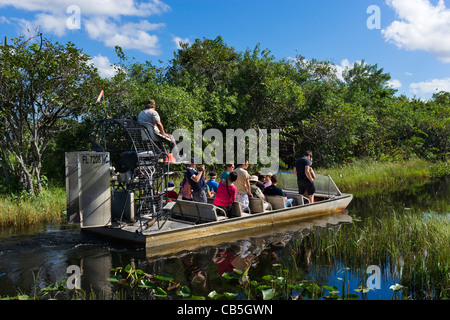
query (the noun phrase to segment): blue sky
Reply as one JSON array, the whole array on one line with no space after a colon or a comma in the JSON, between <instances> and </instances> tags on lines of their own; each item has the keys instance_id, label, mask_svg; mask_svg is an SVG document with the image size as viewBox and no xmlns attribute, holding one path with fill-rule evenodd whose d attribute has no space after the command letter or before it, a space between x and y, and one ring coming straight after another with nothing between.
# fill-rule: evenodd
<instances>
[{"instance_id":1,"label":"blue sky","mask_svg":"<svg viewBox=\"0 0 450 320\"><path fill-rule=\"evenodd\" d=\"M338 72L357 61L365 60L368 64L377 64L392 76L391 85L398 90L399 94L426 99L439 90L450 91L450 0L277 0L88 0L0 0L0 35L3 43L4 37L13 38L39 26L45 37L61 42L72 41L92 57L94 63L105 76L112 76L110 64L118 61L113 46L120 45L128 57L132 57L139 61L166 62L171 59L179 41L192 42L198 38L214 38L220 34L226 43L239 51L253 48L258 44L264 49L269 49L276 58L290 58L300 54L309 59L325 59L334 63Z\"/></svg>"}]
</instances>

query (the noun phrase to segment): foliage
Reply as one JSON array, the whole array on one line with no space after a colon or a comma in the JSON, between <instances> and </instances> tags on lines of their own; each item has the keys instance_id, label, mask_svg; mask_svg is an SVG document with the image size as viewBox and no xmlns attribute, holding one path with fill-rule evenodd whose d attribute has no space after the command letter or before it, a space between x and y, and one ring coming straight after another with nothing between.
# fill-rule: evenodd
<instances>
[{"instance_id":1,"label":"foliage","mask_svg":"<svg viewBox=\"0 0 450 320\"><path fill-rule=\"evenodd\" d=\"M23 190L17 193L10 193L7 195L0 195L0 228L10 227L19 228L27 226L38 225L47 222L58 223L62 221L66 207L66 198L65 189L59 187L47 186L40 194L31 194L29 191Z\"/></svg>"},{"instance_id":2,"label":"foliage","mask_svg":"<svg viewBox=\"0 0 450 320\"><path fill-rule=\"evenodd\" d=\"M89 294L81 289L68 289L64 279L61 283L56 282L43 288L39 292L35 287L35 294L31 296L21 292L14 296L0 297L0 300L81 300L95 299L124 300L234 300L242 299L251 300L358 300L360 296L364 299L369 289L363 286L352 290L346 286L345 274L349 268L342 269L338 274L342 272L344 279L337 277L343 282L341 291L335 286L323 286L308 280L296 280L295 275L281 265L277 265L282 275L265 275L256 280L249 279L248 269L244 271L236 269L231 272L225 272L222 276L222 281L228 284L228 290L220 292L214 290L205 295L193 295L189 286L176 282L172 276L167 274L152 275L128 265L111 269L112 275L108 280L113 284L115 291L112 295L97 296L92 290ZM404 294L407 288L397 283L395 286L391 286L393 300L400 300L404 295L400 295L401 290Z\"/></svg>"},{"instance_id":3,"label":"foliage","mask_svg":"<svg viewBox=\"0 0 450 320\"><path fill-rule=\"evenodd\" d=\"M450 92L437 92L428 101L396 95L396 91L389 86L390 75L377 65L370 65L363 60L344 70L341 77L332 63L298 55L289 59L276 59L267 48L263 50L258 45L241 53L229 45L219 36L214 39L197 39L191 44L182 44L167 64L158 66L150 61L138 62L128 59L120 47L115 47L119 61L115 64L116 76L101 80L96 70L88 63L89 57L71 43L60 45L38 36L37 41L18 39L12 45L0 47L1 56L0 128L2 132L0 160L0 181L11 186L22 185L28 190L41 189L41 176L61 181L64 177L63 164L63 151L86 150L95 120L108 116L112 118L126 118L138 115L148 99L154 99L166 130L171 132L179 128L188 129L192 134L194 121L203 121L203 130L214 128L224 133L226 129L280 129L280 169L291 169L295 161L307 148L314 152L314 166L328 168L366 159L381 161L401 161L420 158L429 161L447 161L450 150ZM103 103L95 104L95 98L102 88L105 92ZM446 172L445 167L439 167L434 173Z\"/></svg>"},{"instance_id":4,"label":"foliage","mask_svg":"<svg viewBox=\"0 0 450 320\"><path fill-rule=\"evenodd\" d=\"M349 293L350 289L346 289L344 280L341 296L337 287L321 286L314 282L307 280L298 280L295 272L290 271L281 265L273 265L279 268L280 275L267 274L256 280L250 279L249 272L250 267L245 270L234 269L233 272L226 272L222 274L222 281L227 284L227 290L222 292L212 291L205 296L197 296L192 294L190 288L175 281L173 277L167 274L155 275L148 274L139 269L135 269L130 264L124 268L120 267L111 269L114 275L107 280L116 284L116 292L112 299L126 299L135 298L152 300L156 299L213 300L243 299L248 300L350 300L356 300L360 297L354 293ZM361 287L353 291L363 294L367 292L367 288Z\"/></svg>"},{"instance_id":5,"label":"foliage","mask_svg":"<svg viewBox=\"0 0 450 320\"><path fill-rule=\"evenodd\" d=\"M4 45L0 47L0 80L1 84L0 93L0 142L1 150L0 157L4 175L7 183L16 183L32 193L42 190L41 177L42 161L49 144L57 133L63 131L64 125L60 120L67 118L75 118L85 111L92 86L98 76L88 62L90 58L70 42L64 45L52 42L43 38L42 34L38 34L35 38L28 39L20 38L13 40L13 45Z\"/></svg>"}]
</instances>

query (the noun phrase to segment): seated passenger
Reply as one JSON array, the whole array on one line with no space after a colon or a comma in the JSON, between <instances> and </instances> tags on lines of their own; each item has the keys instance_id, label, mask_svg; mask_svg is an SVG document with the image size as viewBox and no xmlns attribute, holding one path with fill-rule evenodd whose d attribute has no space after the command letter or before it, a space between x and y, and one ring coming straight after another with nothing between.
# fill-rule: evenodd
<instances>
[{"instance_id":1,"label":"seated passenger","mask_svg":"<svg viewBox=\"0 0 450 320\"><path fill-rule=\"evenodd\" d=\"M288 199L282 190L282 189L277 186L278 180L277 176L272 174L271 179L271 185L265 188L264 193L264 195L269 196L283 196L285 201L285 207L289 207L293 206L294 200L295 199Z\"/></svg>"},{"instance_id":2,"label":"seated passenger","mask_svg":"<svg viewBox=\"0 0 450 320\"><path fill-rule=\"evenodd\" d=\"M165 132L164 127L162 123L159 115L156 110L156 104L154 100L150 99L143 110L139 113L138 117L138 121L144 125L148 130L151 139L156 142L160 141L164 141L169 143L170 147L172 148L172 152L175 157L179 157L179 155L176 146L176 142L173 136ZM143 133L143 139L146 140L146 135Z\"/></svg>"},{"instance_id":3,"label":"seated passenger","mask_svg":"<svg viewBox=\"0 0 450 320\"><path fill-rule=\"evenodd\" d=\"M175 185L173 181L168 181L168 185L167 192L168 198L171 199L176 200L178 196L178 194L174 191L175 187Z\"/></svg>"},{"instance_id":4,"label":"seated passenger","mask_svg":"<svg viewBox=\"0 0 450 320\"><path fill-rule=\"evenodd\" d=\"M270 171L268 174L264 176L264 186L265 188L270 186L271 184L272 186L271 177L273 175Z\"/></svg>"},{"instance_id":5,"label":"seated passenger","mask_svg":"<svg viewBox=\"0 0 450 320\"><path fill-rule=\"evenodd\" d=\"M265 201L265 197L263 193L257 184L258 182L258 176L254 175L252 176L251 176L249 180L250 181L252 196L253 194L253 198L259 198L263 200L264 204L263 208L265 209L263 210L270 210L271 208L271 204Z\"/></svg>"},{"instance_id":6,"label":"seated passenger","mask_svg":"<svg viewBox=\"0 0 450 320\"><path fill-rule=\"evenodd\" d=\"M258 178L256 175L252 175L249 180L250 182L251 192L254 198L260 198L264 200L265 198L263 193L259 187L257 186Z\"/></svg>"}]
</instances>

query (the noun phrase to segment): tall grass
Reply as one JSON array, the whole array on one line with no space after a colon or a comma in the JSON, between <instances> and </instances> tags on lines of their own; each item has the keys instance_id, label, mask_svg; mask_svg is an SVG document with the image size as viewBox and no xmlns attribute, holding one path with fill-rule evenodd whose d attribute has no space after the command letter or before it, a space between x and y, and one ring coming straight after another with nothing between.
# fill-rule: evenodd
<instances>
[{"instance_id":1,"label":"tall grass","mask_svg":"<svg viewBox=\"0 0 450 320\"><path fill-rule=\"evenodd\" d=\"M392 188L410 184L422 179L426 179L432 176L433 169L433 164L421 159L416 159L402 162L390 162L384 163L371 160L359 160L352 163L333 168L325 169L319 168L315 172L329 174L337 184L341 191L351 192L367 188Z\"/></svg>"},{"instance_id":2,"label":"tall grass","mask_svg":"<svg viewBox=\"0 0 450 320\"><path fill-rule=\"evenodd\" d=\"M342 226L339 232L335 232L330 229L325 231L311 234L309 240L297 244L304 249L313 250L311 255L316 262L331 263L337 259L349 266L363 270L370 265L377 265L384 268L398 282L415 291L414 295L424 295L424 292L433 292L433 298L448 298L448 291L450 287L450 246L450 216L446 214L424 213L412 210L406 213L387 212L378 216L368 217L361 221Z\"/></svg>"},{"instance_id":3,"label":"tall grass","mask_svg":"<svg viewBox=\"0 0 450 320\"><path fill-rule=\"evenodd\" d=\"M29 193L23 192L18 195L13 194L7 195L0 195L0 227L5 228L10 226L19 228L30 225L49 222L60 222L62 219L63 213L66 208L66 198L64 188L54 187L50 187L38 195L30 195Z\"/></svg>"}]
</instances>

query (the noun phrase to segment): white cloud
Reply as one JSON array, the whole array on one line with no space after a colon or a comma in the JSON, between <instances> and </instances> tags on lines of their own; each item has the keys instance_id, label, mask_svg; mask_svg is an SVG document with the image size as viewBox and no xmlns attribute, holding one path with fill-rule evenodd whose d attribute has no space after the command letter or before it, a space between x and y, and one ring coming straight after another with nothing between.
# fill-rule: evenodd
<instances>
[{"instance_id":1,"label":"white cloud","mask_svg":"<svg viewBox=\"0 0 450 320\"><path fill-rule=\"evenodd\" d=\"M30 23L33 25L37 25L41 26L41 31L51 33L61 37L65 35L66 31L66 25L67 17L63 15L50 14L41 13L39 14L35 15L36 19Z\"/></svg>"},{"instance_id":2,"label":"white cloud","mask_svg":"<svg viewBox=\"0 0 450 320\"><path fill-rule=\"evenodd\" d=\"M334 66L335 68L336 75L339 80L344 81L343 74L346 69L350 69L353 68L354 64L354 63L350 63L348 59L343 59L340 64L341 65L336 65ZM356 61L355 63L361 63L361 61Z\"/></svg>"},{"instance_id":3,"label":"white cloud","mask_svg":"<svg viewBox=\"0 0 450 320\"><path fill-rule=\"evenodd\" d=\"M392 79L388 81L387 85L392 88L395 89L401 88L402 87L402 83L397 79Z\"/></svg>"},{"instance_id":4,"label":"white cloud","mask_svg":"<svg viewBox=\"0 0 450 320\"><path fill-rule=\"evenodd\" d=\"M177 36L173 36L173 41L176 45L177 50L178 49L181 49L180 42L183 43L190 43L189 38L182 38Z\"/></svg>"},{"instance_id":5,"label":"white cloud","mask_svg":"<svg viewBox=\"0 0 450 320\"><path fill-rule=\"evenodd\" d=\"M394 9L399 19L394 21L386 28L382 32L386 41L390 42L396 45L400 48L410 50L424 50L434 55L440 60L446 63L450 63L450 9L446 8L445 4L443 0L439 0L435 7L430 0L387 0L387 4Z\"/></svg>"},{"instance_id":6,"label":"white cloud","mask_svg":"<svg viewBox=\"0 0 450 320\"><path fill-rule=\"evenodd\" d=\"M97 16L84 21L85 28L88 33L89 37L95 40L103 42L106 46L113 47L116 45L120 46L124 49L136 49L151 55L155 55L159 54L159 40L157 36L149 34L148 31L153 31L162 27L164 24L152 24L145 20L137 23L131 23L120 24L105 17Z\"/></svg>"},{"instance_id":7,"label":"white cloud","mask_svg":"<svg viewBox=\"0 0 450 320\"><path fill-rule=\"evenodd\" d=\"M99 54L91 59L91 63L97 68L100 75L101 76L105 78L112 78L117 72L117 67L114 67L111 63L108 57L102 56L104 55Z\"/></svg>"},{"instance_id":8,"label":"white cloud","mask_svg":"<svg viewBox=\"0 0 450 320\"><path fill-rule=\"evenodd\" d=\"M349 63L348 59L343 59L345 60L342 60L340 65L335 65L336 73L337 76L339 80L344 81L343 76L343 72L344 72L346 68L351 68L350 61Z\"/></svg>"},{"instance_id":9,"label":"white cloud","mask_svg":"<svg viewBox=\"0 0 450 320\"><path fill-rule=\"evenodd\" d=\"M144 19L153 15L159 15L172 9L161 0L150 0L141 2L136 0L77 0L75 6L73 0L0 0L0 8L10 6L20 9L35 12L34 20L27 20L20 18L1 19L0 23L6 23L11 20L17 23L23 33L27 33L27 30L34 30L38 25L41 31L63 37L69 30L67 22L72 16L73 12L66 12L70 6L78 8L81 26L88 34L90 38L99 41L110 47L118 45L125 49L135 49L151 55L156 55L160 53L158 36L151 33L166 26L160 23L151 23ZM129 22L130 19L141 19L137 22Z\"/></svg>"},{"instance_id":10,"label":"white cloud","mask_svg":"<svg viewBox=\"0 0 450 320\"><path fill-rule=\"evenodd\" d=\"M79 7L83 15L101 15L118 17L121 16L132 16L145 17L156 14L160 14L171 10L169 6L160 0L150 0L141 3L135 0L58 0L0 0L0 7L12 6L16 8L31 11L58 13L66 12L66 9L73 4Z\"/></svg>"},{"instance_id":11,"label":"white cloud","mask_svg":"<svg viewBox=\"0 0 450 320\"><path fill-rule=\"evenodd\" d=\"M410 86L411 92L415 94L422 94L435 93L441 91L445 91L450 92L450 78L446 78L442 79L435 79L427 81L415 83L411 83Z\"/></svg>"},{"instance_id":12,"label":"white cloud","mask_svg":"<svg viewBox=\"0 0 450 320\"><path fill-rule=\"evenodd\" d=\"M0 16L0 24L5 24L3 23L10 24L10 22L8 18L4 16Z\"/></svg>"}]
</instances>

